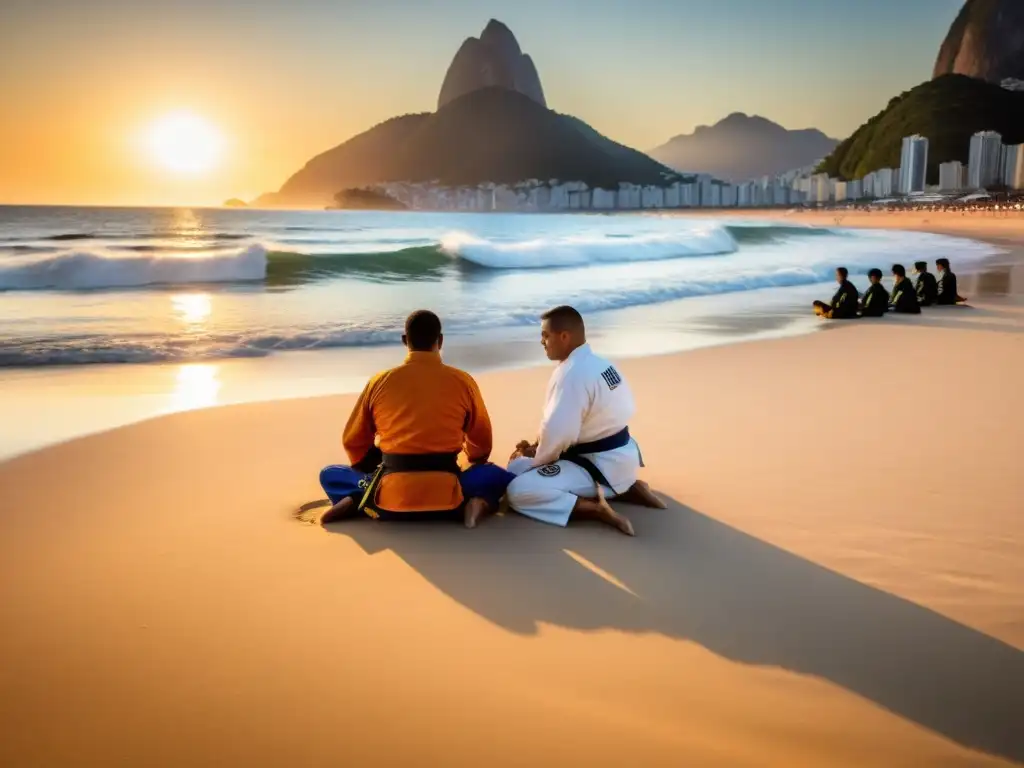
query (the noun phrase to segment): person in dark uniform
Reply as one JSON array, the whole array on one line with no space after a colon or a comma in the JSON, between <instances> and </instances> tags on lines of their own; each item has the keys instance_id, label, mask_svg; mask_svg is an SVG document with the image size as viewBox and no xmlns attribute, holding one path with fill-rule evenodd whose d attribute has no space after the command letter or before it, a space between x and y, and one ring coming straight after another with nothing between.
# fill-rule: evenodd
<instances>
[{"instance_id":1,"label":"person in dark uniform","mask_svg":"<svg viewBox=\"0 0 1024 768\"><path fill-rule=\"evenodd\" d=\"M889 303L894 312L906 314L920 314L921 310L916 293L913 289L909 280L906 276L906 270L902 264L895 264L891 267L894 278L894 284Z\"/></svg>"},{"instance_id":2,"label":"person in dark uniform","mask_svg":"<svg viewBox=\"0 0 1024 768\"><path fill-rule=\"evenodd\" d=\"M915 285L915 289L920 306L924 307L932 305L936 303L937 295L938 291L936 278L932 273L928 272L926 261L917 261L915 264L915 271L918 275Z\"/></svg>"},{"instance_id":3,"label":"person in dark uniform","mask_svg":"<svg viewBox=\"0 0 1024 768\"><path fill-rule=\"evenodd\" d=\"M965 298L959 296L958 292L956 275L951 271L949 259L944 258L940 258L936 260L936 267L939 274L937 282L937 292L936 305L954 305L960 302L966 302Z\"/></svg>"},{"instance_id":4,"label":"person in dark uniform","mask_svg":"<svg viewBox=\"0 0 1024 768\"><path fill-rule=\"evenodd\" d=\"M870 285L863 297L861 313L862 317L883 317L887 312L889 301L889 294L881 283L882 273L881 269L873 268L868 273Z\"/></svg>"},{"instance_id":5,"label":"person in dark uniform","mask_svg":"<svg viewBox=\"0 0 1024 768\"><path fill-rule=\"evenodd\" d=\"M857 312L859 293L856 288L848 279L848 270L844 267L837 267L836 272L836 281L840 286L829 304L816 300L813 305L816 315L830 319L850 319L858 317Z\"/></svg>"}]
</instances>

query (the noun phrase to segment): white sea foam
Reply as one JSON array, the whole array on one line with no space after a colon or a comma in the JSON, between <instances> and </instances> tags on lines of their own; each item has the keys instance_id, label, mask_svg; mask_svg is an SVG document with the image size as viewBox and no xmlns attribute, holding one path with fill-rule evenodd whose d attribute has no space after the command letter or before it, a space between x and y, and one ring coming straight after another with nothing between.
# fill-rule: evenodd
<instances>
[{"instance_id":1,"label":"white sea foam","mask_svg":"<svg viewBox=\"0 0 1024 768\"><path fill-rule=\"evenodd\" d=\"M199 238L146 237L141 224L127 236L94 236L86 242L45 238L36 231L6 236L0 250L0 332L0 367L113 362L181 361L269 355L280 351L380 344L398 340L404 315L413 307L428 306L442 311L446 329L455 335L536 324L540 312L566 302L587 314L684 298L722 296L721 305L757 310L766 294L742 295L761 288L796 301L794 312L806 308L810 296L828 297L835 266L846 265L856 286L864 290L867 270L948 256L958 272L994 252L993 246L967 240L914 232L843 230L713 221L649 217L394 214L387 226L368 227L365 241L312 231L307 242L285 242L253 213L248 242L217 243L212 235ZM189 286L179 291L206 295L198 303L211 311L199 317L183 312L166 285ZM243 281L274 290L220 290L209 286ZM104 288L132 290L130 298L115 294L97 299L91 291ZM34 290L57 290L61 295L33 296ZM295 214L280 214L281 221L304 221Z\"/></svg>"},{"instance_id":2,"label":"white sea foam","mask_svg":"<svg viewBox=\"0 0 1024 768\"><path fill-rule=\"evenodd\" d=\"M119 253L100 250L73 250L12 256L0 259L0 290L32 290L47 289L70 290L137 287L164 284L215 283L261 280L266 276L267 251L262 245L254 244L241 249L184 255L180 253Z\"/></svg>"},{"instance_id":3,"label":"white sea foam","mask_svg":"<svg viewBox=\"0 0 1024 768\"><path fill-rule=\"evenodd\" d=\"M580 266L595 264L661 260L697 256L705 256L735 253L738 244L724 227L708 226L665 233L640 234L635 236L593 235L579 235L554 238L548 237L517 241L499 241L483 239L464 232L451 232L441 239L442 250L451 256L490 269L531 269Z\"/></svg>"}]
</instances>

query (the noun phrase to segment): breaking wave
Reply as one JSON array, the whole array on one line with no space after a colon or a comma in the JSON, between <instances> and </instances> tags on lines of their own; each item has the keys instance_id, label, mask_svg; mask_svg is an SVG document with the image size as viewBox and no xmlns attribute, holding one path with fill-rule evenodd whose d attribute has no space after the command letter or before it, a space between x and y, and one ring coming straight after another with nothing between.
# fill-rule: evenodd
<instances>
[{"instance_id":1,"label":"breaking wave","mask_svg":"<svg viewBox=\"0 0 1024 768\"><path fill-rule=\"evenodd\" d=\"M541 269L545 268L586 266L594 264L660 260L698 256L710 256L734 253L738 247L736 241L725 227L714 226L701 229L685 230L678 233L662 233L636 236L627 238L582 235L557 239L540 238L526 241L500 242L478 238L464 233L454 233L443 238L440 247L445 253L482 267L493 269Z\"/></svg>"},{"instance_id":2,"label":"breaking wave","mask_svg":"<svg viewBox=\"0 0 1024 768\"><path fill-rule=\"evenodd\" d=\"M629 236L599 234L525 240L489 240L457 230L430 244L409 245L410 239L391 238L383 242L321 240L257 243L226 249L193 242L177 243L112 244L107 247L59 249L21 244L8 247L10 254L0 260L0 291L117 289L198 284L266 282L271 285L297 284L346 274L380 280L432 278L447 269L486 270L531 270L728 255L736 252L743 245L773 242L799 236L832 235L831 231L796 227L735 227L711 226L674 232ZM88 233L70 233L48 237L52 242L93 239ZM329 250L332 246L353 250L337 253L305 252L312 246ZM215 233L210 240L240 239L236 233Z\"/></svg>"},{"instance_id":3,"label":"breaking wave","mask_svg":"<svg viewBox=\"0 0 1024 768\"><path fill-rule=\"evenodd\" d=\"M0 290L39 290L46 289L69 290L140 287L150 285L179 285L195 283L216 283L263 280L267 269L267 252L261 245L251 245L238 251L190 256L169 253L118 255L104 251L72 250L11 257L0 261Z\"/></svg>"},{"instance_id":4,"label":"breaking wave","mask_svg":"<svg viewBox=\"0 0 1024 768\"><path fill-rule=\"evenodd\" d=\"M360 236L356 227L314 229L306 241L266 228L245 240L223 229L195 236L90 236L67 227L65 235L0 237L0 291L8 292L0 319L0 367L124 363L182 362L271 355L284 350L309 350L397 343L405 314L420 305L442 308L446 331L459 334L535 324L539 313L557 303L569 303L587 313L770 288L793 288L831 282L835 266L844 263L861 286L868 268L921 257L953 256L958 265L988 256L993 249L985 244L928 234L838 230L769 224L655 223L645 218L594 225L591 217L574 218L571 231L539 216L492 229L488 237L464 232L475 225L451 222L452 229L417 226L416 220ZM93 291L131 291L131 296L87 294ZM62 291L64 296L32 296L34 291Z\"/></svg>"}]
</instances>

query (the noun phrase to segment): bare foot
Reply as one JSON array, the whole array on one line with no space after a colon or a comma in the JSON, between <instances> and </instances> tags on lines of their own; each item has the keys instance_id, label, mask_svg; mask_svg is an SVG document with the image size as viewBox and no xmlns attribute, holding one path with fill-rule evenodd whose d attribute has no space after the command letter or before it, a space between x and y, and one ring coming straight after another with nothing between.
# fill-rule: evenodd
<instances>
[{"instance_id":1,"label":"bare foot","mask_svg":"<svg viewBox=\"0 0 1024 768\"><path fill-rule=\"evenodd\" d=\"M467 501L464 511L464 524L467 529L475 528L482 517L488 510L488 504L484 499L478 498L472 498Z\"/></svg>"},{"instance_id":2,"label":"bare foot","mask_svg":"<svg viewBox=\"0 0 1024 768\"><path fill-rule=\"evenodd\" d=\"M356 501L350 497L346 497L323 512L318 511L331 503L328 499L304 504L294 513L294 518L299 521L315 525L322 525L339 520L347 516L352 512Z\"/></svg>"},{"instance_id":3,"label":"bare foot","mask_svg":"<svg viewBox=\"0 0 1024 768\"><path fill-rule=\"evenodd\" d=\"M318 522L323 525L345 518L353 512L356 506L356 500L351 497L346 497L341 499L338 503L322 514Z\"/></svg>"},{"instance_id":4,"label":"bare foot","mask_svg":"<svg viewBox=\"0 0 1024 768\"><path fill-rule=\"evenodd\" d=\"M595 520L610 525L626 535L631 536L635 535L631 522L624 516L614 510L607 501L602 488L598 486L596 499L579 499L573 513L581 518Z\"/></svg>"},{"instance_id":5,"label":"bare foot","mask_svg":"<svg viewBox=\"0 0 1024 768\"><path fill-rule=\"evenodd\" d=\"M624 493L615 498L615 500L646 507L662 509L667 509L667 504L656 495L645 481L638 480Z\"/></svg>"},{"instance_id":6,"label":"bare foot","mask_svg":"<svg viewBox=\"0 0 1024 768\"><path fill-rule=\"evenodd\" d=\"M292 513L292 518L298 521L311 524L316 522L319 517L318 509L331 506L330 499L319 499L314 501L308 502L303 504Z\"/></svg>"},{"instance_id":7,"label":"bare foot","mask_svg":"<svg viewBox=\"0 0 1024 768\"><path fill-rule=\"evenodd\" d=\"M635 535L634 529L629 519L614 510L607 501L602 488L598 485L597 491L598 495L599 519L616 528L626 535L631 536Z\"/></svg>"}]
</instances>

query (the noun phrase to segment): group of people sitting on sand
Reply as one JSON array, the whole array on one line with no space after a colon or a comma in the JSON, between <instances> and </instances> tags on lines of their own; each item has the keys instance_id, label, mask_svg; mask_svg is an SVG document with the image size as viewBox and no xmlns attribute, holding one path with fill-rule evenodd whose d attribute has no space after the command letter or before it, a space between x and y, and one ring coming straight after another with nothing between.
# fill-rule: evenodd
<instances>
[{"instance_id":1,"label":"group of people sitting on sand","mask_svg":"<svg viewBox=\"0 0 1024 768\"><path fill-rule=\"evenodd\" d=\"M882 270L875 268L868 271L870 285L862 297L848 278L848 270L844 267L836 268L836 278L839 288L830 302L814 301L815 315L831 319L852 319L860 317L882 317L889 311L906 314L921 314L921 308L934 305L953 305L967 301L958 294L956 275L951 271L949 259L940 258L935 261L938 277L929 272L927 262L923 261L915 262L916 282L912 287L903 264L894 264L891 269L894 280L893 291L887 291L881 283Z\"/></svg>"},{"instance_id":2,"label":"group of people sitting on sand","mask_svg":"<svg viewBox=\"0 0 1024 768\"><path fill-rule=\"evenodd\" d=\"M533 440L520 440L505 468L492 463L492 426L480 389L471 375L442 362L443 328L437 314L422 309L407 317L402 341L408 352L402 364L373 376L359 396L345 426L342 443L351 464L324 467L319 478L328 499L302 506L296 515L300 520L323 524L360 515L380 520L458 520L472 529L505 500L512 510L545 523L564 526L572 519L590 519L605 523L630 536L635 533L630 521L607 503L611 499L657 508L666 507L637 476L643 458L627 427L635 409L633 394L621 371L589 347L582 315L570 306L559 306L541 315L541 343L549 359L558 363L550 379L539 429Z\"/></svg>"}]
</instances>

